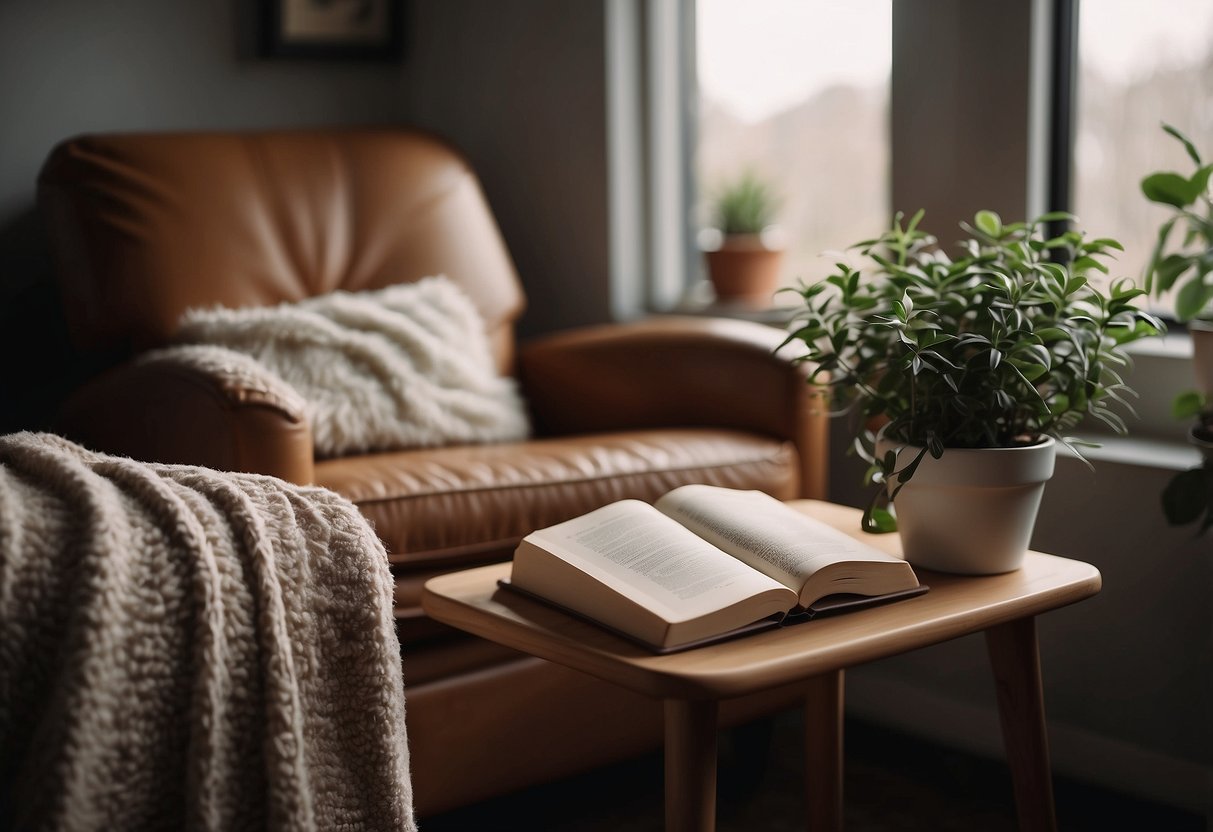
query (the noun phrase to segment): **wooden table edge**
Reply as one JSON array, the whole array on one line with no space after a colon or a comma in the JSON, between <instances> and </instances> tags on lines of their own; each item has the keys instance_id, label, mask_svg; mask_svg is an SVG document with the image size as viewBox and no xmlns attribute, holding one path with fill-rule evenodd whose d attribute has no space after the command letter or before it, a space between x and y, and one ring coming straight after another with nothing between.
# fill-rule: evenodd
<instances>
[{"instance_id":1,"label":"wooden table edge","mask_svg":"<svg viewBox=\"0 0 1213 832\"><path fill-rule=\"evenodd\" d=\"M544 628L497 614L476 602L444 594L444 585L466 580L474 572L484 576L478 600L490 600L496 591L496 579L508 576L509 564L498 564L427 580L422 596L422 608L431 618L493 641L569 667L654 698L725 699L795 683L812 676L906 652L1063 607L1095 595L1101 587L1101 576L1093 565L1030 552L1028 558L1051 558L1074 566L1081 576L1028 597L1007 598L980 608L904 623L893 636L888 629L873 629L870 633L850 636L844 645L826 644L806 654L791 645L786 653L779 646L798 637L799 627L817 627L846 632L889 619L891 609L895 618L911 618L910 611L932 607L932 593L890 605L748 636L733 641L668 655L655 655L625 640L538 602L512 595L506 600L510 607L562 626ZM770 654L764 659L738 659L742 652ZM592 644L569 634L590 633Z\"/></svg>"}]
</instances>

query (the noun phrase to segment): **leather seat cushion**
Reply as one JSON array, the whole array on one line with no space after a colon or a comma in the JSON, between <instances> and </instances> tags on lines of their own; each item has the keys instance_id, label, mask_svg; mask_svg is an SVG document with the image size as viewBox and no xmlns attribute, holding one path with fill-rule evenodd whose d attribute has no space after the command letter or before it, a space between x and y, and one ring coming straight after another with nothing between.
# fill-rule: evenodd
<instances>
[{"instance_id":1,"label":"leather seat cushion","mask_svg":"<svg viewBox=\"0 0 1213 832\"><path fill-rule=\"evenodd\" d=\"M419 607L421 587L430 576L480 563L507 559L523 535L625 497L651 501L681 484L702 483L765 491L781 499L795 498L798 487L796 450L790 443L749 433L711 429L662 429L529 440L525 442L403 451L316 462L315 481L349 498L370 519L387 548L396 579L397 618L417 620L416 638L440 629L424 622Z\"/></svg>"}]
</instances>

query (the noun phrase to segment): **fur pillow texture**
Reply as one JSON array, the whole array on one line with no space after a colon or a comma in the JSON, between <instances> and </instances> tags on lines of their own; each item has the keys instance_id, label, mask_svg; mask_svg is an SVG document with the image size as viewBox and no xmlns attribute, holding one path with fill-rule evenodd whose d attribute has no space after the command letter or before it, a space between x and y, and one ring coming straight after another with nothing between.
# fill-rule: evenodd
<instances>
[{"instance_id":1,"label":"fur pillow texture","mask_svg":"<svg viewBox=\"0 0 1213 832\"><path fill-rule=\"evenodd\" d=\"M378 290L354 293L342 291L272 307L192 309L185 313L175 339L178 343L211 345L247 355L303 397L318 457L456 444L510 441L526 438L530 431L525 406L513 380L497 374L482 319L468 297L449 278L435 276Z\"/></svg>"}]
</instances>

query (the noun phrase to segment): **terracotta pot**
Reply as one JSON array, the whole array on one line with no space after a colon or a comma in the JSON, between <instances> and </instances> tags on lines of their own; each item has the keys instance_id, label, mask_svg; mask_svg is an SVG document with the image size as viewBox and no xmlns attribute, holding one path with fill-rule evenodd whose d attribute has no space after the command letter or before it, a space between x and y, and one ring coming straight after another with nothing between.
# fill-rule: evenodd
<instances>
[{"instance_id":1,"label":"terracotta pot","mask_svg":"<svg viewBox=\"0 0 1213 832\"><path fill-rule=\"evenodd\" d=\"M718 300L737 302L766 307L772 305L772 296L778 287L783 251L769 248L762 241L759 234L746 235L726 235L719 249L706 252L709 276Z\"/></svg>"},{"instance_id":2,"label":"terracotta pot","mask_svg":"<svg viewBox=\"0 0 1213 832\"><path fill-rule=\"evenodd\" d=\"M1203 320L1193 320L1187 323L1193 346L1193 366L1197 389L1204 393L1207 398L1213 399L1213 321Z\"/></svg>"},{"instance_id":3,"label":"terracotta pot","mask_svg":"<svg viewBox=\"0 0 1213 832\"><path fill-rule=\"evenodd\" d=\"M995 574L1018 569L1028 547L1046 481L1053 475L1056 451L1054 439L1047 438L1041 442L1027 447L980 449L946 449L938 461L926 453L912 478L899 492L895 500L898 528L906 558L913 565L932 570L963 574ZM920 448L894 443L882 437L877 444L878 455L898 449L898 471L914 459ZM891 494L896 483L890 483Z\"/></svg>"}]
</instances>

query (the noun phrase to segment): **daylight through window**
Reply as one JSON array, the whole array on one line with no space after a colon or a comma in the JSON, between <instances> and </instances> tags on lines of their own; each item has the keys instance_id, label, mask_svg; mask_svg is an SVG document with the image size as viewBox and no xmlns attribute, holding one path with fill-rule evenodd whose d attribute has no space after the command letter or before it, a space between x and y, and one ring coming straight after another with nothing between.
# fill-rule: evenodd
<instances>
[{"instance_id":1,"label":"daylight through window","mask_svg":"<svg viewBox=\"0 0 1213 832\"><path fill-rule=\"evenodd\" d=\"M729 183L749 171L767 181L779 196L776 218L786 250L780 273L783 285L824 277L833 261L820 256L823 251L841 249L878 233L888 223L890 149L888 127L891 52L891 1L883 0L698 0L696 7L696 47L700 105L696 170L698 198L696 219L702 229L713 226L713 201Z\"/></svg>"},{"instance_id":2,"label":"daylight through window","mask_svg":"<svg viewBox=\"0 0 1213 832\"><path fill-rule=\"evenodd\" d=\"M1126 246L1115 272L1141 280L1160 225L1170 212L1147 201L1140 192L1140 179L1154 171L1173 170L1190 176L1193 166L1180 144L1160 130L1160 122L1172 124L1192 139L1208 163L1213 155L1213 2L1206 0L1088 0L1079 4L1079 64L1076 142L1074 150L1074 212L1079 216L1081 227L1098 236L1113 236ZM1170 304L1164 301L1157 311L1170 312Z\"/></svg>"}]
</instances>

